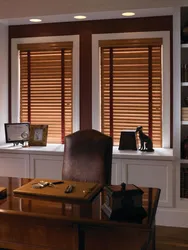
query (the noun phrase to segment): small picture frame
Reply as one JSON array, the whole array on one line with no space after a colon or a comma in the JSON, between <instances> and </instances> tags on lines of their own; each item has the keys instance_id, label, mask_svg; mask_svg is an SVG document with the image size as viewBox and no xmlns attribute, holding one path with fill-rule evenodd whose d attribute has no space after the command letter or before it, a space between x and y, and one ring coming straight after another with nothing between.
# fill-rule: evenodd
<instances>
[{"instance_id":1,"label":"small picture frame","mask_svg":"<svg viewBox=\"0 0 188 250\"><path fill-rule=\"evenodd\" d=\"M46 146L47 144L48 129L48 125L30 125L30 133L29 142L29 146Z\"/></svg>"},{"instance_id":2,"label":"small picture frame","mask_svg":"<svg viewBox=\"0 0 188 250\"><path fill-rule=\"evenodd\" d=\"M4 124L5 132L6 143L13 143L14 145L18 145L20 142L23 146L25 144L23 143L29 140L30 128L30 123L6 123Z\"/></svg>"}]
</instances>

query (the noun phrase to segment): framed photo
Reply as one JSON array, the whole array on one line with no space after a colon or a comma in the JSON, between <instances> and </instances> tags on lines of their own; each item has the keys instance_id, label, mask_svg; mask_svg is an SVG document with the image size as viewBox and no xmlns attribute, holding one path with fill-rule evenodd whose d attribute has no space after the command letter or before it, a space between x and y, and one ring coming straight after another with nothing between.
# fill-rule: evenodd
<instances>
[{"instance_id":1,"label":"framed photo","mask_svg":"<svg viewBox=\"0 0 188 250\"><path fill-rule=\"evenodd\" d=\"M19 143L24 144L24 142L29 140L30 128L30 123L5 123L4 125L5 129L5 133L6 143L10 143L19 144Z\"/></svg>"},{"instance_id":2,"label":"framed photo","mask_svg":"<svg viewBox=\"0 0 188 250\"><path fill-rule=\"evenodd\" d=\"M48 129L48 125L30 125L30 133L29 142L29 146L46 146L47 142Z\"/></svg>"}]
</instances>

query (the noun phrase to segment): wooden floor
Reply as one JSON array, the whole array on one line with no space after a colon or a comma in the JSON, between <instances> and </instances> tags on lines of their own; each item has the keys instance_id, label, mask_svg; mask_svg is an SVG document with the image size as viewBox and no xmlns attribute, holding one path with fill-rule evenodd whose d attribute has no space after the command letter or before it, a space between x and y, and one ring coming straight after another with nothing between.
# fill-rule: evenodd
<instances>
[{"instance_id":1,"label":"wooden floor","mask_svg":"<svg viewBox=\"0 0 188 250\"><path fill-rule=\"evenodd\" d=\"M180 228L168 227L164 227L158 226L156 232L156 250L188 250L188 228Z\"/></svg>"}]
</instances>

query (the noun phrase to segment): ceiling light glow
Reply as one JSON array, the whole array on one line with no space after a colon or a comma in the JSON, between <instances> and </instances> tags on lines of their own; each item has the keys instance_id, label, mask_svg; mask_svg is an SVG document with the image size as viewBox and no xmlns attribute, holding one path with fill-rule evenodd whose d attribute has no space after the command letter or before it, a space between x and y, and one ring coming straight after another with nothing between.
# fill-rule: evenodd
<instances>
[{"instance_id":1,"label":"ceiling light glow","mask_svg":"<svg viewBox=\"0 0 188 250\"><path fill-rule=\"evenodd\" d=\"M136 14L133 12L126 12L122 13L122 16L134 16Z\"/></svg>"},{"instance_id":2,"label":"ceiling light glow","mask_svg":"<svg viewBox=\"0 0 188 250\"><path fill-rule=\"evenodd\" d=\"M85 19L86 19L86 16L80 15L76 16L73 17L76 19L80 19L78 20Z\"/></svg>"},{"instance_id":3,"label":"ceiling light glow","mask_svg":"<svg viewBox=\"0 0 188 250\"><path fill-rule=\"evenodd\" d=\"M37 22L35 23L40 22L43 20L39 19L33 18L28 21L33 22Z\"/></svg>"}]
</instances>

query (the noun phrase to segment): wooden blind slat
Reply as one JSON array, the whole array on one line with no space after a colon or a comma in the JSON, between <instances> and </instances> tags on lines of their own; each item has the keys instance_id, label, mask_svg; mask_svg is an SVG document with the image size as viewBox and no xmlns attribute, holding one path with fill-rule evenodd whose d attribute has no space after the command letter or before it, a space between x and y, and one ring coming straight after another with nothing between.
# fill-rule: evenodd
<instances>
[{"instance_id":1,"label":"wooden blind slat","mask_svg":"<svg viewBox=\"0 0 188 250\"><path fill-rule=\"evenodd\" d=\"M65 135L72 133L72 42L65 43L59 43L53 44L49 43L43 44L22 44L17 46L20 51L20 122L28 122L28 113L29 111L28 106L30 106L30 118L31 124L49 124L48 137L48 143L63 143L62 139L62 114L64 117L64 129ZM63 76L62 75L62 47L64 52L63 59ZM28 65L28 50L30 54L30 62ZM62 99L64 99L64 108L62 113ZM64 91L62 89L62 77L63 77ZM30 79L28 79L28 72L30 72ZM30 80L30 88L28 88L28 83ZM30 93L30 101L28 98L28 93ZM62 97L62 92L64 96Z\"/></svg>"},{"instance_id":2,"label":"wooden blind slat","mask_svg":"<svg viewBox=\"0 0 188 250\"><path fill-rule=\"evenodd\" d=\"M120 132L123 130L135 130L137 126L142 125L145 133L149 134L149 125L152 132L152 138L154 147L162 147L162 103L161 62L161 51L162 39L153 39L136 39L104 41L99 42L101 57L101 125L102 132L110 135L111 128L110 121L113 122L113 137L115 146L119 144ZM113 85L113 112L111 112L110 99L111 101L110 90ZM112 50L113 60L110 60L110 52ZM149 45L151 49L151 53L149 53ZM152 104L149 104L149 100L152 100ZM111 86L111 81L114 84Z\"/></svg>"},{"instance_id":3,"label":"wooden blind slat","mask_svg":"<svg viewBox=\"0 0 188 250\"><path fill-rule=\"evenodd\" d=\"M34 56L37 55L41 57L39 58L43 57L45 50L46 52L46 54L51 54L53 50L54 51L56 51L52 54L55 55L61 54L60 50L63 48L67 49L68 48L72 48L73 46L73 42L57 42L53 43L41 43L23 44L18 44L17 46L18 50L23 51L33 51L33 54ZM40 54L41 51L43 51L43 55ZM27 57L24 53L23 56L23 57ZM72 53L70 52L69 52L70 54Z\"/></svg>"},{"instance_id":4,"label":"wooden blind slat","mask_svg":"<svg viewBox=\"0 0 188 250\"><path fill-rule=\"evenodd\" d=\"M142 39L126 39L104 40L100 40L99 43L99 47L103 47L103 48L107 47L107 48L111 47L115 47L115 48L120 47L129 47L130 51L133 46L135 48L133 52L134 54L136 50L140 50L141 47L147 46L151 46L158 45L156 46L162 45L162 38L154 38L156 39L150 38L144 38ZM158 48L157 46L156 50L160 50L159 46ZM129 49L125 48L127 49L125 51Z\"/></svg>"}]
</instances>

